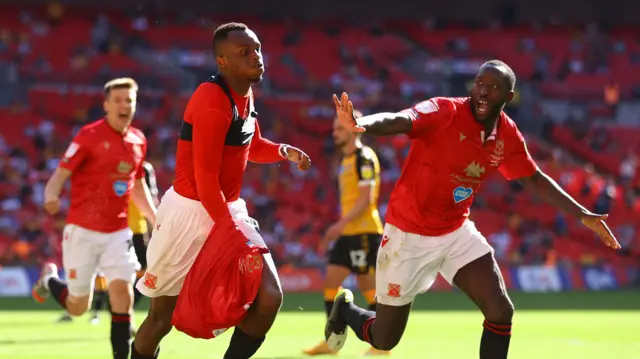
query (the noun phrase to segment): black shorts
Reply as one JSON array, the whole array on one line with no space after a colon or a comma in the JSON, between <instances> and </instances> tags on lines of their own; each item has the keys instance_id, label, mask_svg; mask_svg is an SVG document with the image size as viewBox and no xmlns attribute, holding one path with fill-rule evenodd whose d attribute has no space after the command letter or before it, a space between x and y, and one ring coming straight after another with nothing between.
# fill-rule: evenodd
<instances>
[{"instance_id":1,"label":"black shorts","mask_svg":"<svg viewBox=\"0 0 640 359\"><path fill-rule=\"evenodd\" d=\"M328 254L328 263L334 265L345 267L349 269L355 274L365 274L375 271L378 249L380 244L381 234L361 234L359 235L341 236L333 245Z\"/></svg>"},{"instance_id":2,"label":"black shorts","mask_svg":"<svg viewBox=\"0 0 640 359\"><path fill-rule=\"evenodd\" d=\"M133 243L134 249L142 270L146 269L147 266L146 253L147 248L145 244L145 234L133 234Z\"/></svg>"}]
</instances>

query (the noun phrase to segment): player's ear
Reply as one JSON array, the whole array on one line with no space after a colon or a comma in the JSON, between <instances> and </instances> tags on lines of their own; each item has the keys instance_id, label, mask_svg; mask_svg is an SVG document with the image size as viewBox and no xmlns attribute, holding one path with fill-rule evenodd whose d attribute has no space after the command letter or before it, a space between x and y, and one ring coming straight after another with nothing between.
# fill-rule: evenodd
<instances>
[{"instance_id":1,"label":"player's ear","mask_svg":"<svg viewBox=\"0 0 640 359\"><path fill-rule=\"evenodd\" d=\"M226 59L224 57L220 56L216 56L216 60L218 67L219 68L221 69L226 67Z\"/></svg>"},{"instance_id":2,"label":"player's ear","mask_svg":"<svg viewBox=\"0 0 640 359\"><path fill-rule=\"evenodd\" d=\"M507 98L506 103L507 103L511 102L514 96L514 91L510 91L507 96Z\"/></svg>"},{"instance_id":3,"label":"player's ear","mask_svg":"<svg viewBox=\"0 0 640 359\"><path fill-rule=\"evenodd\" d=\"M108 111L108 94L107 97L106 96L103 102L103 109L106 114Z\"/></svg>"}]
</instances>

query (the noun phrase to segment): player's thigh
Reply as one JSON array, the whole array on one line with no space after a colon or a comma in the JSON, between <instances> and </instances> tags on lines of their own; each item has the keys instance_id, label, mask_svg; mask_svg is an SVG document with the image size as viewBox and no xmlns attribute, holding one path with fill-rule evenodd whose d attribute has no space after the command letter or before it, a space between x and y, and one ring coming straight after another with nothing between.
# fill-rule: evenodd
<instances>
[{"instance_id":1,"label":"player's thigh","mask_svg":"<svg viewBox=\"0 0 640 359\"><path fill-rule=\"evenodd\" d=\"M428 290L434 282L443 262L443 257L447 247L447 242L441 238L429 238L410 233L406 233L387 223L384 232L384 236L378 251L376 267L376 297L377 303L389 306L404 306L413 302L416 296Z\"/></svg>"},{"instance_id":2,"label":"player's thigh","mask_svg":"<svg viewBox=\"0 0 640 359\"><path fill-rule=\"evenodd\" d=\"M108 284L115 280L119 280L129 284L135 282L136 271L141 269L133 246L132 233L128 228L116 232L110 233L105 242L103 252L101 253L99 265L101 270L107 279Z\"/></svg>"},{"instance_id":3,"label":"player's thigh","mask_svg":"<svg viewBox=\"0 0 640 359\"><path fill-rule=\"evenodd\" d=\"M166 200L168 196L178 196L174 193L168 194L164 198L158 209L157 222L146 250L147 268L144 278L137 282L136 288L147 297L155 297L164 296L173 297L179 294L188 273L213 226L213 222L204 208L193 208L193 206L182 206L180 201Z\"/></svg>"},{"instance_id":4,"label":"player's thigh","mask_svg":"<svg viewBox=\"0 0 640 359\"><path fill-rule=\"evenodd\" d=\"M458 237L452 245L449 252L445 258L441 272L445 279L459 288L479 307L487 319L498 321L510 321L513 311L513 306L507 292L503 277L493 255L493 249L471 221L467 221L458 232Z\"/></svg>"},{"instance_id":5,"label":"player's thigh","mask_svg":"<svg viewBox=\"0 0 640 359\"><path fill-rule=\"evenodd\" d=\"M99 264L100 244L100 234L75 225L65 225L63 232L63 240L62 244L63 264L70 298L75 297L82 297L78 304L90 301L93 287L96 270Z\"/></svg>"},{"instance_id":6,"label":"player's thigh","mask_svg":"<svg viewBox=\"0 0 640 359\"><path fill-rule=\"evenodd\" d=\"M380 244L381 235L377 234L368 234L367 237L368 242L367 267L365 271L361 271L357 273L358 277L358 287L361 292L365 292L370 290L375 289L375 272L378 252Z\"/></svg>"},{"instance_id":7,"label":"player's thigh","mask_svg":"<svg viewBox=\"0 0 640 359\"><path fill-rule=\"evenodd\" d=\"M178 297L176 296L158 296L150 298L150 305L147 317L145 321L155 328L168 330L166 329L172 327L171 322L174 310L176 306Z\"/></svg>"}]
</instances>

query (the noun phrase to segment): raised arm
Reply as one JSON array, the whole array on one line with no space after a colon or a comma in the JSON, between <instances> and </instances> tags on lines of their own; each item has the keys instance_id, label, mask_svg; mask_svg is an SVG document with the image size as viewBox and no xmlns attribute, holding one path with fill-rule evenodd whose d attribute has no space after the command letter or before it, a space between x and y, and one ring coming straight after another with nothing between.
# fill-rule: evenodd
<instances>
[{"instance_id":1,"label":"raised arm","mask_svg":"<svg viewBox=\"0 0 640 359\"><path fill-rule=\"evenodd\" d=\"M354 108L352 102L348 100L348 95L343 93L340 101L335 94L333 97L338 119L345 127L350 129L355 133L367 132L371 134L384 136L402 134L406 134L413 138L434 134L446 124L451 118L451 109L446 99L442 98L436 98L421 102L410 108L399 112L387 112L379 113L358 118L354 117Z\"/></svg>"}]
</instances>

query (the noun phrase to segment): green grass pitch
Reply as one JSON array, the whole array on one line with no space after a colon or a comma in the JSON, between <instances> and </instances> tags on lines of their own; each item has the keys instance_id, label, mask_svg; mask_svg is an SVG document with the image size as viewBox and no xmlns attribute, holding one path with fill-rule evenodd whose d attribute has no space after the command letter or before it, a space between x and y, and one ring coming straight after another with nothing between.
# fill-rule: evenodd
<instances>
[{"instance_id":1,"label":"green grass pitch","mask_svg":"<svg viewBox=\"0 0 640 359\"><path fill-rule=\"evenodd\" d=\"M640 292L619 292L534 294L514 294L513 299L517 308L510 357L516 359L602 359L640 359ZM61 313L50 300L45 306L37 306L28 299L13 299L1 298L0 303L0 359L48 359L111 358L109 338L109 315L103 311L101 324L93 326L88 323L89 316L78 317L71 323L54 323ZM465 297L458 293L429 293L420 297L409 320L409 325L400 344L392 353L392 358L412 359L417 358L433 359L477 358L482 316L470 305ZM303 358L301 350L322 340L324 320L321 294L291 294L287 293L283 310L263 346L254 358L288 359ZM230 333L209 341L193 339L174 330L162 344L161 359L221 358L227 345ZM360 358L368 347L351 333L348 342L339 358ZM140 324L146 312L144 307L136 313L135 321Z\"/></svg>"}]
</instances>

